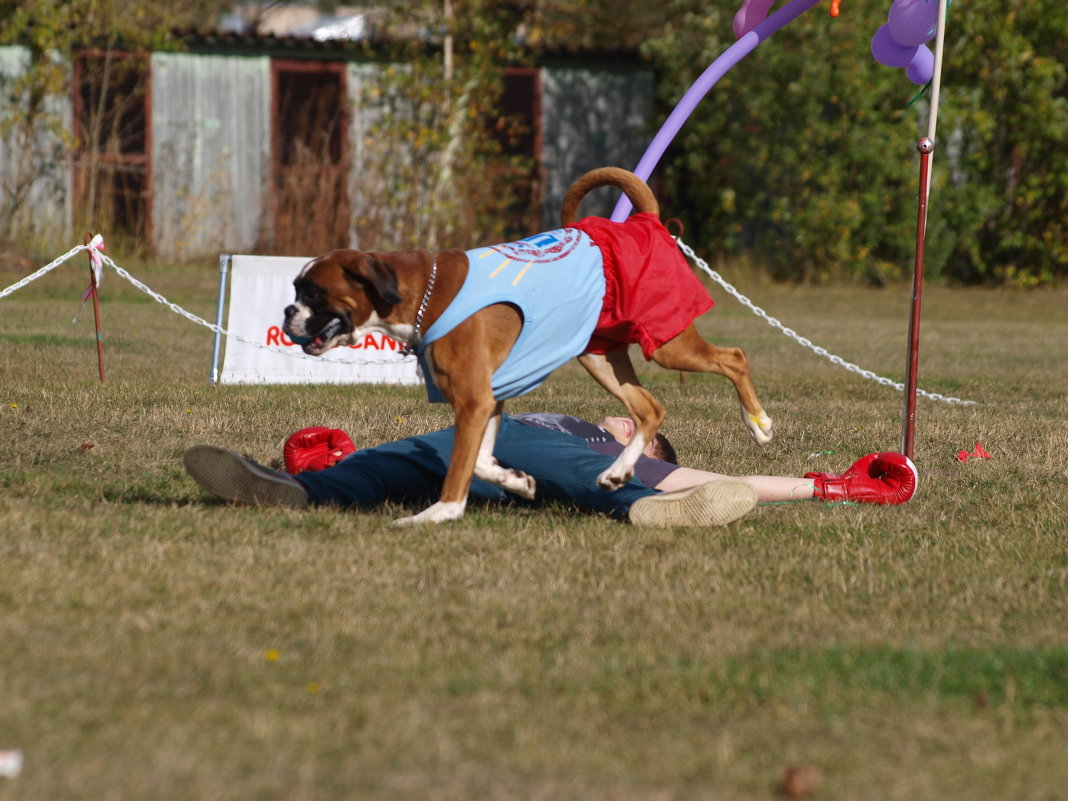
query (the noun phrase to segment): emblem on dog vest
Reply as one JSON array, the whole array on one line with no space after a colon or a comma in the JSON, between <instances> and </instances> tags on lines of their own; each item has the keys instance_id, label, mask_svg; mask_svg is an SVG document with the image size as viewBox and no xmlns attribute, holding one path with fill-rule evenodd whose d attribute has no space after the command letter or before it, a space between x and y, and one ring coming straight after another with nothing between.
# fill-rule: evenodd
<instances>
[{"instance_id":1,"label":"emblem on dog vest","mask_svg":"<svg viewBox=\"0 0 1068 801\"><path fill-rule=\"evenodd\" d=\"M482 248L467 252L469 259L489 260L489 264L493 265L495 256L501 260L498 266L489 273L488 278L495 279L507 268L513 267L516 271L511 283L516 286L524 277L531 267L563 261L575 256L585 244L583 235L576 229L564 229L538 234L523 240Z\"/></svg>"}]
</instances>

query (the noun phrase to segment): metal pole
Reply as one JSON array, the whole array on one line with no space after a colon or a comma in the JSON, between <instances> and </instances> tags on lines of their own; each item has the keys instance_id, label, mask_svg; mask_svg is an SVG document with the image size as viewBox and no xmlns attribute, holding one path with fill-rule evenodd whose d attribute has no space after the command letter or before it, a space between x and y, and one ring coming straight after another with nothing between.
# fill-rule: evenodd
<instances>
[{"instance_id":1,"label":"metal pole","mask_svg":"<svg viewBox=\"0 0 1068 801\"><path fill-rule=\"evenodd\" d=\"M99 375L101 383L105 383L105 375L103 355L103 345L99 305L96 279L95 274L91 266L90 270L91 292L94 312Z\"/></svg>"},{"instance_id":2,"label":"metal pole","mask_svg":"<svg viewBox=\"0 0 1068 801\"><path fill-rule=\"evenodd\" d=\"M906 385L902 411L902 421L901 452L912 460L914 456L916 405L916 395L918 376L919 337L928 200L930 191L930 180L932 156L935 146L944 44L946 14L949 0L939 0L935 47L935 62L933 71L927 136L919 140L916 147L921 156L920 169L919 201L913 283L913 289L906 363Z\"/></svg>"},{"instance_id":3,"label":"metal pole","mask_svg":"<svg viewBox=\"0 0 1068 801\"><path fill-rule=\"evenodd\" d=\"M218 330L222 328L225 302L228 271L232 255L226 254L219 254L219 268L220 276L217 302L216 325ZM212 367L209 378L209 384L217 384L219 379L219 365L221 341L221 331L216 330L214 335L213 346Z\"/></svg>"},{"instance_id":4,"label":"metal pole","mask_svg":"<svg viewBox=\"0 0 1068 801\"><path fill-rule=\"evenodd\" d=\"M918 374L919 336L921 314L927 207L927 190L929 175L929 164L934 145L931 139L924 137L917 144L917 150L921 153L919 195L917 221L917 237L912 289L912 301L909 324L906 385L904 402L901 452L911 460L914 454L914 436Z\"/></svg>"}]
</instances>

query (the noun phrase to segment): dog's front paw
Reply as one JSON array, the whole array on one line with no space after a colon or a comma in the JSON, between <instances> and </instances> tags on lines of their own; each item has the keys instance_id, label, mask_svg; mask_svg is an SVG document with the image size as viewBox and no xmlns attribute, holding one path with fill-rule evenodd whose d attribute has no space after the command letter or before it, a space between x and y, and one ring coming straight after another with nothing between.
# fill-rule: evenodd
<instances>
[{"instance_id":1,"label":"dog's front paw","mask_svg":"<svg viewBox=\"0 0 1068 801\"><path fill-rule=\"evenodd\" d=\"M761 409L758 414L750 414L743 407L742 410L743 419L753 438L759 445L763 446L768 444L773 439L773 420Z\"/></svg>"},{"instance_id":2,"label":"dog's front paw","mask_svg":"<svg viewBox=\"0 0 1068 801\"><path fill-rule=\"evenodd\" d=\"M534 500L536 492L536 482L533 477L519 471L512 470L507 478L506 483L502 484L503 488L510 492L528 500Z\"/></svg>"},{"instance_id":3,"label":"dog's front paw","mask_svg":"<svg viewBox=\"0 0 1068 801\"><path fill-rule=\"evenodd\" d=\"M633 475L633 468L629 469L620 468L616 465L614 465L599 475L596 481L597 485L603 489L610 491L616 491L628 482Z\"/></svg>"},{"instance_id":4,"label":"dog's front paw","mask_svg":"<svg viewBox=\"0 0 1068 801\"><path fill-rule=\"evenodd\" d=\"M394 522L394 526L409 526L427 524L434 524L463 518L466 504L462 502L444 502L438 501L423 511L413 516L398 519Z\"/></svg>"}]
</instances>

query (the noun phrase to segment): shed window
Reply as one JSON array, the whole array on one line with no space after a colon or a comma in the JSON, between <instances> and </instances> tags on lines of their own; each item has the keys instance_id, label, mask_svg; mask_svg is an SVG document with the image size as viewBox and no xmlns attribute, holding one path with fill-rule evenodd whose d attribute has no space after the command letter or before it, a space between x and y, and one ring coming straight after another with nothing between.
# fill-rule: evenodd
<instances>
[{"instance_id":1,"label":"shed window","mask_svg":"<svg viewBox=\"0 0 1068 801\"><path fill-rule=\"evenodd\" d=\"M150 86L148 60L145 55L105 51L85 51L75 58L73 96L77 145L75 164L75 192L80 224L113 237L127 237L143 243L148 236L150 183L149 172L150 132L148 106Z\"/></svg>"}]
</instances>

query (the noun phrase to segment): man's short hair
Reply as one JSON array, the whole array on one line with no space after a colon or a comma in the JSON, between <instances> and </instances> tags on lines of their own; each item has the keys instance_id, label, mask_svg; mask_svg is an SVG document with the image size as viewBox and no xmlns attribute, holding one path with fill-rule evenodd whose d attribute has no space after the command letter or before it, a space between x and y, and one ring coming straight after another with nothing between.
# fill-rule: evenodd
<instances>
[{"instance_id":1,"label":"man's short hair","mask_svg":"<svg viewBox=\"0 0 1068 801\"><path fill-rule=\"evenodd\" d=\"M678 465L678 458L675 449L665 435L658 431L654 438L652 446L653 457L672 464Z\"/></svg>"}]
</instances>

